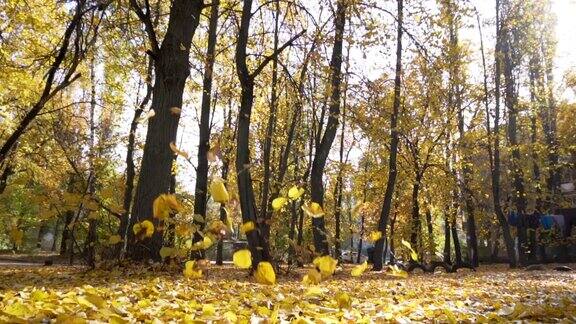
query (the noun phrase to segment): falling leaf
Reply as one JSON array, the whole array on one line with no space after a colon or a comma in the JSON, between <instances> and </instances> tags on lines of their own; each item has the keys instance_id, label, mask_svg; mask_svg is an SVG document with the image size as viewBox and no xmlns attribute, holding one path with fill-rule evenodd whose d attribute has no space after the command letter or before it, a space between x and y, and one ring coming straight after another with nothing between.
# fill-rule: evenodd
<instances>
[{"instance_id":1,"label":"falling leaf","mask_svg":"<svg viewBox=\"0 0 576 324\"><path fill-rule=\"evenodd\" d=\"M351 271L351 275L354 277L358 277L362 275L366 270L368 267L367 261L364 261L363 263L354 267Z\"/></svg>"},{"instance_id":2,"label":"falling leaf","mask_svg":"<svg viewBox=\"0 0 576 324\"><path fill-rule=\"evenodd\" d=\"M171 247L164 246L160 249L159 253L162 259L165 259L174 255L176 251L175 249Z\"/></svg>"},{"instance_id":3,"label":"falling leaf","mask_svg":"<svg viewBox=\"0 0 576 324\"><path fill-rule=\"evenodd\" d=\"M123 241L120 235L116 234L115 235L111 235L108 239L108 244L113 245L117 244Z\"/></svg>"},{"instance_id":4,"label":"falling leaf","mask_svg":"<svg viewBox=\"0 0 576 324\"><path fill-rule=\"evenodd\" d=\"M274 270L272 266L269 262L259 262L256 270L254 276L257 282L261 284L271 285L275 284L276 280L276 276Z\"/></svg>"},{"instance_id":5,"label":"falling leaf","mask_svg":"<svg viewBox=\"0 0 576 324\"><path fill-rule=\"evenodd\" d=\"M284 197L277 197L279 198L275 198L272 202L272 207L274 211L280 210L282 208L288 203L288 199Z\"/></svg>"},{"instance_id":6,"label":"falling leaf","mask_svg":"<svg viewBox=\"0 0 576 324\"><path fill-rule=\"evenodd\" d=\"M230 197L222 179L217 178L212 181L212 182L209 189L211 195L214 201L220 203L227 203Z\"/></svg>"},{"instance_id":7,"label":"falling leaf","mask_svg":"<svg viewBox=\"0 0 576 324\"><path fill-rule=\"evenodd\" d=\"M184 276L188 278L195 279L202 278L202 269L199 269L198 266L197 262L193 260L192 260L185 262L185 267L183 271Z\"/></svg>"},{"instance_id":8,"label":"falling leaf","mask_svg":"<svg viewBox=\"0 0 576 324\"><path fill-rule=\"evenodd\" d=\"M382 232L380 231L374 231L370 233L369 238L371 242L375 242L381 239L382 237Z\"/></svg>"},{"instance_id":9,"label":"falling leaf","mask_svg":"<svg viewBox=\"0 0 576 324\"><path fill-rule=\"evenodd\" d=\"M139 119L139 122L142 123L146 121L155 116L155 111L152 109L150 109L144 116Z\"/></svg>"},{"instance_id":10,"label":"falling leaf","mask_svg":"<svg viewBox=\"0 0 576 324\"><path fill-rule=\"evenodd\" d=\"M314 218L316 218L324 216L325 214L322 208L319 203L314 202L310 202L312 203L306 203L301 206L302 210L308 215Z\"/></svg>"},{"instance_id":11,"label":"falling leaf","mask_svg":"<svg viewBox=\"0 0 576 324\"><path fill-rule=\"evenodd\" d=\"M161 194L154 200L153 205L153 213L154 217L159 219L164 220L170 216L170 214L173 214L181 212L183 208L177 200L175 195L171 194Z\"/></svg>"},{"instance_id":12,"label":"falling leaf","mask_svg":"<svg viewBox=\"0 0 576 324\"><path fill-rule=\"evenodd\" d=\"M233 264L242 269L246 269L251 267L252 263L251 253L250 250L246 249L236 251L233 255Z\"/></svg>"},{"instance_id":13,"label":"falling leaf","mask_svg":"<svg viewBox=\"0 0 576 324\"><path fill-rule=\"evenodd\" d=\"M412 248L410 243L404 240L402 240L401 243L406 247L409 249L411 257L412 260L417 261L418 261L418 255Z\"/></svg>"},{"instance_id":14,"label":"falling leaf","mask_svg":"<svg viewBox=\"0 0 576 324\"><path fill-rule=\"evenodd\" d=\"M181 156L187 160L189 159L189 157L188 153L184 151L179 149L174 143L175 142L170 142L169 147L170 145L170 149L177 155L179 155Z\"/></svg>"},{"instance_id":15,"label":"falling leaf","mask_svg":"<svg viewBox=\"0 0 576 324\"><path fill-rule=\"evenodd\" d=\"M142 222L134 224L133 229L135 236L141 239L143 238L147 238L152 237L153 234L155 229L154 225L151 221L147 220L142 221Z\"/></svg>"},{"instance_id":16,"label":"falling leaf","mask_svg":"<svg viewBox=\"0 0 576 324\"><path fill-rule=\"evenodd\" d=\"M320 273L316 268L311 268L303 278L303 283L308 284L318 284L322 279L322 277Z\"/></svg>"},{"instance_id":17,"label":"falling leaf","mask_svg":"<svg viewBox=\"0 0 576 324\"><path fill-rule=\"evenodd\" d=\"M243 223L240 227L240 232L244 234L246 234L255 229L255 224L253 221L249 221L245 223Z\"/></svg>"},{"instance_id":18,"label":"falling leaf","mask_svg":"<svg viewBox=\"0 0 576 324\"><path fill-rule=\"evenodd\" d=\"M292 200L296 200L300 198L303 194L305 189L301 188L296 187L298 186L294 186L290 188L288 192L288 197Z\"/></svg>"},{"instance_id":19,"label":"falling leaf","mask_svg":"<svg viewBox=\"0 0 576 324\"><path fill-rule=\"evenodd\" d=\"M323 278L329 277L330 276L335 272L338 261L328 255L324 255L326 256L321 256L317 257L313 260L313 264L318 268Z\"/></svg>"},{"instance_id":20,"label":"falling leaf","mask_svg":"<svg viewBox=\"0 0 576 324\"><path fill-rule=\"evenodd\" d=\"M180 115L181 113L181 108L177 107L172 107L171 106L170 111L173 115Z\"/></svg>"}]
</instances>

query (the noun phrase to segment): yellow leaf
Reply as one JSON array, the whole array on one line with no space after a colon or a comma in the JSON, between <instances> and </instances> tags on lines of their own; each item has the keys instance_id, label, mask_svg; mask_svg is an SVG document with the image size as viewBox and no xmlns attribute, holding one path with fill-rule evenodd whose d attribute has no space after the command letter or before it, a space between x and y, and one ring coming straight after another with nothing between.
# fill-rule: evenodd
<instances>
[{"instance_id":1,"label":"yellow leaf","mask_svg":"<svg viewBox=\"0 0 576 324\"><path fill-rule=\"evenodd\" d=\"M323 290L317 286L313 286L309 288L308 288L305 293L306 296L319 296L323 294Z\"/></svg>"},{"instance_id":2,"label":"yellow leaf","mask_svg":"<svg viewBox=\"0 0 576 324\"><path fill-rule=\"evenodd\" d=\"M382 238L382 232L380 231L374 231L370 233L369 238L371 242L375 242Z\"/></svg>"},{"instance_id":3,"label":"yellow leaf","mask_svg":"<svg viewBox=\"0 0 576 324\"><path fill-rule=\"evenodd\" d=\"M253 221L248 221L250 222L243 223L240 227L240 232L246 234L255 229L255 225Z\"/></svg>"},{"instance_id":4,"label":"yellow leaf","mask_svg":"<svg viewBox=\"0 0 576 324\"><path fill-rule=\"evenodd\" d=\"M205 221L204 217L203 216L198 214L194 214L193 216L193 220L198 223L204 223Z\"/></svg>"},{"instance_id":5,"label":"yellow leaf","mask_svg":"<svg viewBox=\"0 0 576 324\"><path fill-rule=\"evenodd\" d=\"M276 276L274 270L272 266L269 262L260 262L257 267L257 269L254 275L257 282L261 284L273 285L276 281Z\"/></svg>"},{"instance_id":6,"label":"yellow leaf","mask_svg":"<svg viewBox=\"0 0 576 324\"><path fill-rule=\"evenodd\" d=\"M390 267L391 272L387 273L390 275L395 277L406 278L408 277L408 273L397 266L395 265L394 265Z\"/></svg>"},{"instance_id":7,"label":"yellow leaf","mask_svg":"<svg viewBox=\"0 0 576 324\"><path fill-rule=\"evenodd\" d=\"M401 243L406 247L409 249L412 260L417 261L418 261L418 255L412 248L410 243L404 240L402 240Z\"/></svg>"},{"instance_id":8,"label":"yellow leaf","mask_svg":"<svg viewBox=\"0 0 576 324\"><path fill-rule=\"evenodd\" d=\"M317 257L313 260L313 263L319 270L323 278L325 278L331 276L335 271L337 264L337 260L328 255Z\"/></svg>"},{"instance_id":9,"label":"yellow leaf","mask_svg":"<svg viewBox=\"0 0 576 324\"><path fill-rule=\"evenodd\" d=\"M303 188L299 188L296 186L294 186L290 188L288 192L288 197L293 200L296 200L300 198L304 192L304 190Z\"/></svg>"},{"instance_id":10,"label":"yellow leaf","mask_svg":"<svg viewBox=\"0 0 576 324\"><path fill-rule=\"evenodd\" d=\"M279 198L275 198L272 202L272 207L274 211L276 211L284 207L284 205L286 205L288 201L288 199L283 197L277 197Z\"/></svg>"},{"instance_id":11,"label":"yellow leaf","mask_svg":"<svg viewBox=\"0 0 576 324\"><path fill-rule=\"evenodd\" d=\"M214 179L210 185L209 191L214 201L220 203L226 203L229 199L229 195L227 190L224 184L224 181L220 179Z\"/></svg>"},{"instance_id":12,"label":"yellow leaf","mask_svg":"<svg viewBox=\"0 0 576 324\"><path fill-rule=\"evenodd\" d=\"M141 123L142 123L155 116L155 111L152 109L150 109L146 114L146 115L140 118L139 121Z\"/></svg>"},{"instance_id":13,"label":"yellow leaf","mask_svg":"<svg viewBox=\"0 0 576 324\"><path fill-rule=\"evenodd\" d=\"M214 315L216 312L216 311L215 307L211 304L204 304L202 307L202 311L203 315L210 316Z\"/></svg>"},{"instance_id":14,"label":"yellow leaf","mask_svg":"<svg viewBox=\"0 0 576 324\"><path fill-rule=\"evenodd\" d=\"M310 269L307 274L303 277L303 283L308 284L317 284L321 281L322 277L319 271L315 268L311 269Z\"/></svg>"},{"instance_id":15,"label":"yellow leaf","mask_svg":"<svg viewBox=\"0 0 576 324\"><path fill-rule=\"evenodd\" d=\"M347 293L343 292L338 292L335 296L335 300L338 305L339 308L350 308L352 304L352 301L350 297Z\"/></svg>"},{"instance_id":16,"label":"yellow leaf","mask_svg":"<svg viewBox=\"0 0 576 324\"><path fill-rule=\"evenodd\" d=\"M351 274L353 277L357 277L362 275L366 270L368 266L367 261L365 261L361 264L356 266L351 270Z\"/></svg>"},{"instance_id":17,"label":"yellow leaf","mask_svg":"<svg viewBox=\"0 0 576 324\"><path fill-rule=\"evenodd\" d=\"M16 227L12 227L10 233L10 237L13 243L18 247L22 245L24 233L23 230L19 229Z\"/></svg>"},{"instance_id":18,"label":"yellow leaf","mask_svg":"<svg viewBox=\"0 0 576 324\"><path fill-rule=\"evenodd\" d=\"M115 235L111 235L108 239L108 244L113 245L117 244L123 241L120 235L116 234Z\"/></svg>"},{"instance_id":19,"label":"yellow leaf","mask_svg":"<svg viewBox=\"0 0 576 324\"><path fill-rule=\"evenodd\" d=\"M325 214L322 208L319 204L315 202L310 202L312 203L307 203L303 205L301 207L304 212L308 215L315 218L324 216Z\"/></svg>"},{"instance_id":20,"label":"yellow leaf","mask_svg":"<svg viewBox=\"0 0 576 324\"><path fill-rule=\"evenodd\" d=\"M170 144L169 144L171 149L174 153L183 157L187 160L189 159L189 157L188 153L184 151L179 149L174 143L175 142L170 142Z\"/></svg>"},{"instance_id":21,"label":"yellow leaf","mask_svg":"<svg viewBox=\"0 0 576 324\"><path fill-rule=\"evenodd\" d=\"M141 226L145 229L145 237L150 237L153 235L154 231L154 225L151 221L147 220L143 220L145 221L141 222Z\"/></svg>"},{"instance_id":22,"label":"yellow leaf","mask_svg":"<svg viewBox=\"0 0 576 324\"><path fill-rule=\"evenodd\" d=\"M238 267L242 269L246 269L251 267L252 263L251 254L250 250L246 249L236 251L233 255L233 263Z\"/></svg>"},{"instance_id":23,"label":"yellow leaf","mask_svg":"<svg viewBox=\"0 0 576 324\"><path fill-rule=\"evenodd\" d=\"M134 224L133 229L134 234L139 238L151 237L153 235L154 231L154 225L151 221L147 220L144 220L144 221Z\"/></svg>"},{"instance_id":24,"label":"yellow leaf","mask_svg":"<svg viewBox=\"0 0 576 324\"><path fill-rule=\"evenodd\" d=\"M112 314L109 316L108 323L111 324L124 324L129 323L129 321L116 314Z\"/></svg>"},{"instance_id":25,"label":"yellow leaf","mask_svg":"<svg viewBox=\"0 0 576 324\"><path fill-rule=\"evenodd\" d=\"M29 307L25 304L21 302L18 301L5 307L3 311L8 314L13 316L20 317L27 317L29 316L31 311Z\"/></svg>"},{"instance_id":26,"label":"yellow leaf","mask_svg":"<svg viewBox=\"0 0 576 324\"><path fill-rule=\"evenodd\" d=\"M175 115L180 115L181 113L181 108L177 107L172 107L171 109L170 107L170 112Z\"/></svg>"},{"instance_id":27,"label":"yellow leaf","mask_svg":"<svg viewBox=\"0 0 576 324\"><path fill-rule=\"evenodd\" d=\"M165 246L164 246L160 249L159 253L162 259L164 259L171 256L176 252L174 248Z\"/></svg>"},{"instance_id":28,"label":"yellow leaf","mask_svg":"<svg viewBox=\"0 0 576 324\"><path fill-rule=\"evenodd\" d=\"M185 267L183 271L184 276L188 278L197 279L202 277L202 270L198 268L196 261L192 260L185 262Z\"/></svg>"}]
</instances>

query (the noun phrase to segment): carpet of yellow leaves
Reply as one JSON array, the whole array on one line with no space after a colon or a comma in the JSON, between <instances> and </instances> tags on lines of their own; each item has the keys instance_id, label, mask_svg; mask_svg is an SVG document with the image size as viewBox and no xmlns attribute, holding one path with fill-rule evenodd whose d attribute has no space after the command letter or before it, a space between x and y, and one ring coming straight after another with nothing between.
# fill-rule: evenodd
<instances>
[{"instance_id":1,"label":"carpet of yellow leaves","mask_svg":"<svg viewBox=\"0 0 576 324\"><path fill-rule=\"evenodd\" d=\"M360 277L352 277L348 267L336 271L335 275L317 285L304 285L301 280L308 268L279 275L277 284L270 286L257 284L246 270L235 269L230 266L208 268L203 279L186 279L180 269L139 268L87 271L83 268L58 266L48 267L0 267L0 322L12 323L52 319L57 322L78 323L89 321L116 323L139 322L182 322L186 323L217 322L258 322L273 323L290 321L300 323L312 321L317 323L406 322L430 322L434 320L445 322L505 322L518 319L537 322L576 322L576 273L571 272L509 270L502 266L483 267L476 272L463 271L455 274L415 274L405 279L368 271Z\"/></svg>"}]
</instances>

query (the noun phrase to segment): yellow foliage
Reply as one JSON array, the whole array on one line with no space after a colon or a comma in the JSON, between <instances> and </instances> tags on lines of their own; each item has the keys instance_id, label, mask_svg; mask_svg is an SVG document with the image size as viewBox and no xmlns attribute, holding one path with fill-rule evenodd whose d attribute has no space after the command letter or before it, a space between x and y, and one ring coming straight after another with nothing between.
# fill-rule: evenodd
<instances>
[{"instance_id":1,"label":"yellow foliage","mask_svg":"<svg viewBox=\"0 0 576 324\"><path fill-rule=\"evenodd\" d=\"M275 198L272 202L272 207L274 211L280 210L282 208L288 203L288 199L284 197L277 197L279 198Z\"/></svg>"},{"instance_id":2,"label":"yellow foliage","mask_svg":"<svg viewBox=\"0 0 576 324\"><path fill-rule=\"evenodd\" d=\"M298 186L294 186L290 188L288 192L288 197L293 200L297 200L298 199L303 195L305 189L301 188L296 187Z\"/></svg>"},{"instance_id":3,"label":"yellow foliage","mask_svg":"<svg viewBox=\"0 0 576 324\"><path fill-rule=\"evenodd\" d=\"M257 269L254 274L254 276L257 282L261 284L271 285L275 284L276 280L276 276L274 270L272 266L269 262L260 262L257 267Z\"/></svg>"},{"instance_id":4,"label":"yellow foliage","mask_svg":"<svg viewBox=\"0 0 576 324\"><path fill-rule=\"evenodd\" d=\"M119 243L122 242L122 239L120 235L116 234L115 235L111 235L108 239L108 244L110 245L114 245Z\"/></svg>"},{"instance_id":5,"label":"yellow foliage","mask_svg":"<svg viewBox=\"0 0 576 324\"><path fill-rule=\"evenodd\" d=\"M161 194L154 200L153 205L153 213L154 217L159 219L164 220L169 217L170 213L177 213L181 212L183 208L177 200L175 195L171 194Z\"/></svg>"},{"instance_id":6,"label":"yellow foliage","mask_svg":"<svg viewBox=\"0 0 576 324\"><path fill-rule=\"evenodd\" d=\"M418 255L412 248L410 243L404 240L401 241L401 242L404 246L408 248L410 252L411 259L415 261L418 261Z\"/></svg>"},{"instance_id":7,"label":"yellow foliage","mask_svg":"<svg viewBox=\"0 0 576 324\"><path fill-rule=\"evenodd\" d=\"M347 293L343 292L337 292L334 298L339 308L350 308L352 304L352 301L350 297Z\"/></svg>"},{"instance_id":8,"label":"yellow foliage","mask_svg":"<svg viewBox=\"0 0 576 324\"><path fill-rule=\"evenodd\" d=\"M198 264L196 261L192 260L185 262L185 267L183 271L184 276L188 278L195 279L202 278L202 269L199 269Z\"/></svg>"},{"instance_id":9,"label":"yellow foliage","mask_svg":"<svg viewBox=\"0 0 576 324\"><path fill-rule=\"evenodd\" d=\"M328 255L324 255L326 256L321 256L317 257L313 260L313 264L317 267L320 272L322 276L322 278L326 278L330 276L335 272L337 264L337 260Z\"/></svg>"},{"instance_id":10,"label":"yellow foliage","mask_svg":"<svg viewBox=\"0 0 576 324\"><path fill-rule=\"evenodd\" d=\"M310 202L312 203L306 203L301 207L306 214L312 217L321 217L325 215L325 214L322 208L319 204L315 202Z\"/></svg>"},{"instance_id":11,"label":"yellow foliage","mask_svg":"<svg viewBox=\"0 0 576 324\"><path fill-rule=\"evenodd\" d=\"M351 270L351 274L353 277L357 277L362 275L366 270L368 267L367 261L365 261L361 264L356 266Z\"/></svg>"},{"instance_id":12,"label":"yellow foliage","mask_svg":"<svg viewBox=\"0 0 576 324\"><path fill-rule=\"evenodd\" d=\"M380 231L373 231L372 233L371 231L369 238L371 242L375 242L381 239L382 237L382 232Z\"/></svg>"},{"instance_id":13,"label":"yellow foliage","mask_svg":"<svg viewBox=\"0 0 576 324\"><path fill-rule=\"evenodd\" d=\"M154 225L151 221L147 220L142 221L142 222L134 224L133 229L135 236L139 239L147 238L152 237L153 234L155 229Z\"/></svg>"},{"instance_id":14,"label":"yellow foliage","mask_svg":"<svg viewBox=\"0 0 576 324\"><path fill-rule=\"evenodd\" d=\"M214 201L220 203L224 203L228 202L229 198L229 194L222 179L214 179L210 185L209 190L212 197Z\"/></svg>"},{"instance_id":15,"label":"yellow foliage","mask_svg":"<svg viewBox=\"0 0 576 324\"><path fill-rule=\"evenodd\" d=\"M308 284L318 284L322 279L322 277L320 273L316 268L311 268L303 278L303 283Z\"/></svg>"},{"instance_id":16,"label":"yellow foliage","mask_svg":"<svg viewBox=\"0 0 576 324\"><path fill-rule=\"evenodd\" d=\"M252 263L251 253L250 250L246 249L236 251L233 255L233 263L238 267L242 269L246 269L251 267Z\"/></svg>"},{"instance_id":17,"label":"yellow foliage","mask_svg":"<svg viewBox=\"0 0 576 324\"><path fill-rule=\"evenodd\" d=\"M255 229L255 224L253 221L249 221L245 223L243 223L240 227L240 232L244 234L246 234Z\"/></svg>"}]
</instances>

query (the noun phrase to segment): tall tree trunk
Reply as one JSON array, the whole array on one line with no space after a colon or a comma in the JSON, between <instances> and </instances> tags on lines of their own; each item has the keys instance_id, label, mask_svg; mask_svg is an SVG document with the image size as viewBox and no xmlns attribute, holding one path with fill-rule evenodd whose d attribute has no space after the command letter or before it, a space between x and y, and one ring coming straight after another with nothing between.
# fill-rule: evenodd
<instances>
[{"instance_id":1,"label":"tall tree trunk","mask_svg":"<svg viewBox=\"0 0 576 324\"><path fill-rule=\"evenodd\" d=\"M340 113L340 102L341 88L340 90L342 76L341 67L342 63L343 43L344 30L346 21L347 1L343 0L337 0L336 13L334 18L335 28L335 34L331 60L330 62L331 82L331 94L329 108L329 113L327 125L319 145L316 149L316 155L313 162L311 172L311 197L312 201L317 203L324 207L324 189L323 178L326 162L335 137L339 121ZM312 217L312 224L314 243L316 252L323 255L329 255L329 246L327 240L325 221L324 217Z\"/></svg>"},{"instance_id":2,"label":"tall tree trunk","mask_svg":"<svg viewBox=\"0 0 576 324\"><path fill-rule=\"evenodd\" d=\"M276 123L276 113L278 105L277 90L278 68L278 57L276 56L272 61L271 99L271 101L267 123L263 151L263 181L261 193L260 213L264 216L265 220L262 224L262 233L263 239L267 242L269 242L270 232L270 219L272 215L270 210L269 214L268 206L270 198L270 182L272 175L270 166L271 164L272 140L274 134ZM280 13L280 4L279 0L275 0L275 17L274 40L274 51L277 51L278 47L278 41Z\"/></svg>"},{"instance_id":3,"label":"tall tree trunk","mask_svg":"<svg viewBox=\"0 0 576 324\"><path fill-rule=\"evenodd\" d=\"M494 207L497 218L502 230L504 240L506 247L510 267L513 268L517 266L514 247L514 243L510 231L510 227L502 209L500 193L500 131L499 127L500 115L500 90L501 72L502 60L501 45L502 39L500 21L500 0L496 0L496 33L495 66L495 100L494 123L494 146L493 150L494 158L494 164L492 170L492 188Z\"/></svg>"},{"instance_id":4,"label":"tall tree trunk","mask_svg":"<svg viewBox=\"0 0 576 324\"><path fill-rule=\"evenodd\" d=\"M426 220L428 235L429 246L429 250L433 253L437 250L436 249L434 238L434 235L432 219L432 215L431 211L429 207L427 207L425 212Z\"/></svg>"},{"instance_id":5,"label":"tall tree trunk","mask_svg":"<svg viewBox=\"0 0 576 324\"><path fill-rule=\"evenodd\" d=\"M412 202L412 217L411 224L412 226L411 231L410 242L413 248L418 250L419 253L423 252L419 249L419 241L421 229L421 222L419 202L419 194L421 181L422 179L420 173L418 172L414 183L412 189L411 204Z\"/></svg>"},{"instance_id":6,"label":"tall tree trunk","mask_svg":"<svg viewBox=\"0 0 576 324\"><path fill-rule=\"evenodd\" d=\"M522 265L526 263L527 228L522 220L525 218L526 204L524 181L521 163L520 164L521 156L517 134L518 130L517 118L518 116L518 109L516 87L516 79L514 73L516 66L513 55L512 40L514 36L515 28L511 25L508 16L504 35L503 48L502 52L504 60L505 100L505 104L507 108L508 118L507 131L508 141L511 148L511 164L510 168L513 179L513 196L515 208L521 220L518 226L518 247L519 261Z\"/></svg>"},{"instance_id":7,"label":"tall tree trunk","mask_svg":"<svg viewBox=\"0 0 576 324\"><path fill-rule=\"evenodd\" d=\"M377 241L375 245L374 256L374 270L378 271L382 270L383 264L383 250L386 228L392 204L392 199L394 191L397 173L397 158L399 143L398 124L400 103L401 89L402 59L402 45L403 23L403 0L397 0L397 34L396 61L394 91L394 95L393 110L390 116L390 131L391 137L389 163L388 177L383 204L378 225L378 229L382 234L382 238Z\"/></svg>"},{"instance_id":8,"label":"tall tree trunk","mask_svg":"<svg viewBox=\"0 0 576 324\"><path fill-rule=\"evenodd\" d=\"M129 128L128 141L126 148L126 174L123 198L123 210L118 231L118 233L123 241L121 245L119 244L116 252L118 257L122 257L122 256L126 249L127 244L128 226L130 219L135 177L136 174L134 160L134 153L136 138L136 133L140 118L152 95L152 76L153 62L152 58L149 58L145 83L146 85L146 92L143 99L137 108L136 108Z\"/></svg>"},{"instance_id":9,"label":"tall tree trunk","mask_svg":"<svg viewBox=\"0 0 576 324\"><path fill-rule=\"evenodd\" d=\"M208 152L210 148L210 118L212 93L213 68L215 60L215 52L217 40L217 35L219 11L219 0L214 0L211 5L211 12L209 21L207 50L206 51L203 81L202 99L201 106L199 132L199 140L197 158L196 178L194 202L194 214L201 215L204 221L206 217L208 177ZM205 255L201 249L192 253L192 259L202 259ZM193 243L200 242L203 238L197 230L193 237ZM201 222L195 219L194 223L200 230L204 229L205 222Z\"/></svg>"},{"instance_id":10,"label":"tall tree trunk","mask_svg":"<svg viewBox=\"0 0 576 324\"><path fill-rule=\"evenodd\" d=\"M452 217L451 226L451 232L454 245L455 255L455 265L462 265L462 256L460 243L458 235L457 226L456 215L454 210L454 214L450 216Z\"/></svg>"},{"instance_id":11,"label":"tall tree trunk","mask_svg":"<svg viewBox=\"0 0 576 324\"><path fill-rule=\"evenodd\" d=\"M89 125L90 129L89 134L89 142L88 140L89 150L88 159L89 169L87 195L92 199L94 198L96 186L96 172L94 162L96 155L95 141L96 123L95 119L96 99L96 87L95 64L95 58L93 55L90 66L91 93L89 115ZM95 245L97 241L97 227L98 223L97 218L91 216L92 211L87 208L86 213L89 219L88 224L88 231L84 248L85 257L89 266L93 269L95 266Z\"/></svg>"},{"instance_id":12,"label":"tall tree trunk","mask_svg":"<svg viewBox=\"0 0 576 324\"><path fill-rule=\"evenodd\" d=\"M233 132L232 125L232 101L230 98L228 112L224 119L227 119L225 127L226 132L223 134L231 134L226 139L227 141L234 142L235 136L235 129ZM224 181L227 181L229 172L230 164L230 155L232 152L232 148L227 148L223 154L222 163L222 167L221 176ZM223 265L223 239L219 239L217 247L216 260L217 265ZM223 204L220 207L220 220L226 225L228 220L227 212Z\"/></svg>"},{"instance_id":13,"label":"tall tree trunk","mask_svg":"<svg viewBox=\"0 0 576 324\"><path fill-rule=\"evenodd\" d=\"M553 54L548 53L545 49L542 50L546 52L544 57L546 76L546 92L548 101L548 105L542 111L541 116L544 134L548 151L548 168L549 170L547 182L548 190L553 199L550 207L554 206L556 194L561 180L558 168L559 160L559 146L556 132L557 130L557 112L554 94L553 66L552 62L553 58ZM548 46L554 46L552 40ZM543 48L546 44L542 44Z\"/></svg>"},{"instance_id":14,"label":"tall tree trunk","mask_svg":"<svg viewBox=\"0 0 576 324\"><path fill-rule=\"evenodd\" d=\"M258 217L257 212L254 192L250 170L250 159L249 144L250 122L254 97L254 80L262 71L270 61L275 59L285 48L289 46L299 37L305 32L303 31L296 35L280 47L275 50L273 54L262 61L252 73L249 70L247 62L247 48L249 36L250 22L252 15L252 0L245 0L243 3L241 19L235 56L236 60L236 68L241 87L241 97L240 108L237 121L238 125L237 139L236 158L237 185L239 194L242 217L244 223L252 221L258 226L257 230L250 231L247 235L248 244L252 254L253 264L255 268L261 260L270 260L269 248L261 233L261 225L264 220L262 217Z\"/></svg>"},{"instance_id":15,"label":"tall tree trunk","mask_svg":"<svg viewBox=\"0 0 576 324\"><path fill-rule=\"evenodd\" d=\"M153 42L153 49L151 54L154 59L155 80L152 96L152 108L155 112L155 116L149 120L140 173L135 195L133 211L130 226L147 219L155 223L155 228L160 228L160 221L152 217L152 206L154 199L170 190L171 172L174 155L169 144L176 141L177 129L180 116L171 111L172 107L182 108L182 99L185 82L189 75L189 54L192 38L200 19L200 14L204 5L202 0L174 0L171 6L167 30L164 39L159 47ZM152 237L142 242L137 242L133 232L128 230L128 255L135 260L153 259L160 262L159 251L163 243L163 231L155 231ZM146 27L152 23L145 23Z\"/></svg>"},{"instance_id":16,"label":"tall tree trunk","mask_svg":"<svg viewBox=\"0 0 576 324\"><path fill-rule=\"evenodd\" d=\"M448 211L444 211L444 245L443 258L446 263L450 264L451 262L451 232Z\"/></svg>"},{"instance_id":17,"label":"tall tree trunk","mask_svg":"<svg viewBox=\"0 0 576 324\"><path fill-rule=\"evenodd\" d=\"M464 81L461 75L460 67L462 59L459 47L458 33L460 25L455 14L457 8L455 2L449 2L449 16L450 20L449 25L449 35L450 47L456 56L453 60L450 70L451 93L454 97L455 108L457 112L458 121L459 143L459 155L463 165L459 171L461 175L460 184L460 193L465 206L466 216L466 224L468 255L472 266L478 267L478 246L472 193L470 189L470 184L472 176L472 171L469 166L469 159L468 144L466 140L465 127L465 123L462 102L462 82Z\"/></svg>"}]
</instances>

